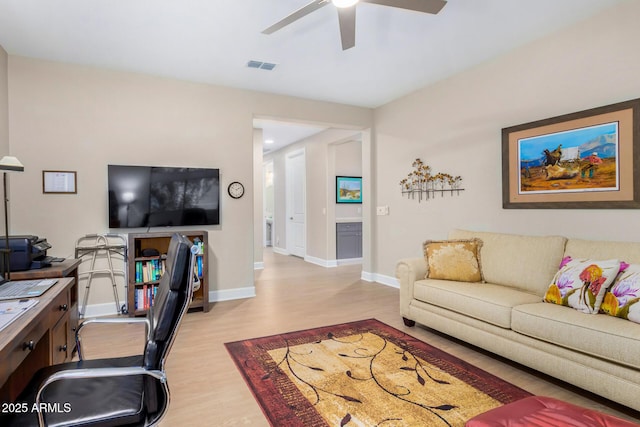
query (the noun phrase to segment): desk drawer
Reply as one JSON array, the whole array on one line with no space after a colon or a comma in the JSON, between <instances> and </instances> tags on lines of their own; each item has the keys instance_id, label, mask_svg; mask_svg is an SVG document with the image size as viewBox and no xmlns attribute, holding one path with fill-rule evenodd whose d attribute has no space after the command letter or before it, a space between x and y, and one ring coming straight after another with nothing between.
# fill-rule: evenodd
<instances>
[{"instance_id":1,"label":"desk drawer","mask_svg":"<svg viewBox=\"0 0 640 427\"><path fill-rule=\"evenodd\" d=\"M49 325L55 325L70 309L69 291L68 290L64 292L61 292L49 306Z\"/></svg>"},{"instance_id":2,"label":"desk drawer","mask_svg":"<svg viewBox=\"0 0 640 427\"><path fill-rule=\"evenodd\" d=\"M346 223L336 223L336 229L338 233L345 232L362 232L362 223L360 222L350 222Z\"/></svg>"},{"instance_id":3,"label":"desk drawer","mask_svg":"<svg viewBox=\"0 0 640 427\"><path fill-rule=\"evenodd\" d=\"M42 353L42 346L49 346L48 341L45 336L47 331L45 323L39 322L24 335L24 338L14 343L12 347L9 351L5 360L0 361L0 385L4 384L17 367L33 352ZM46 348L45 352L47 360L49 351Z\"/></svg>"},{"instance_id":4,"label":"desk drawer","mask_svg":"<svg viewBox=\"0 0 640 427\"><path fill-rule=\"evenodd\" d=\"M69 315L65 315L52 330L51 336L52 340L51 350L52 354L51 356L52 364L57 364L64 363L67 359L72 349L68 345L69 340L68 337L70 331L69 328Z\"/></svg>"}]
</instances>

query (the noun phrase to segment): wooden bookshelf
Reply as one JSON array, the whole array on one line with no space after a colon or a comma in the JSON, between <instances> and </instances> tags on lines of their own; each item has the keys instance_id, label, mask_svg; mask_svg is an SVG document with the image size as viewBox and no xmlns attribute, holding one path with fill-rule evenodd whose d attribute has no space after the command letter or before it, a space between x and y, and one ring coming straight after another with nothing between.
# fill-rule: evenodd
<instances>
[{"instance_id":1,"label":"wooden bookshelf","mask_svg":"<svg viewBox=\"0 0 640 427\"><path fill-rule=\"evenodd\" d=\"M159 282L171 237L175 232L155 232L151 233L131 233L128 237L128 276L127 299L128 311L130 316L141 316L146 314L153 301L154 290ZM208 239L207 231L198 230L196 231L178 231L193 242L200 241L203 248L202 253L197 255L196 266L200 282L200 288L195 292L189 310L201 310L205 312L209 312ZM155 249L159 252L159 256L142 256L142 252L146 249Z\"/></svg>"}]
</instances>

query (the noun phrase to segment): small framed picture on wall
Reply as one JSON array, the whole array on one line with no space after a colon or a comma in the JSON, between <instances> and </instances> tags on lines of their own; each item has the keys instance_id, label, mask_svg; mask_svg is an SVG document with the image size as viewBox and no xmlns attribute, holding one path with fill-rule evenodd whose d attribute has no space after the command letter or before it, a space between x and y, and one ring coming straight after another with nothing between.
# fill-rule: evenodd
<instances>
[{"instance_id":1,"label":"small framed picture on wall","mask_svg":"<svg viewBox=\"0 0 640 427\"><path fill-rule=\"evenodd\" d=\"M74 171L61 171L43 170L43 193L48 194L77 194L77 173Z\"/></svg>"},{"instance_id":2,"label":"small framed picture on wall","mask_svg":"<svg viewBox=\"0 0 640 427\"><path fill-rule=\"evenodd\" d=\"M362 203L362 177L336 176L336 203Z\"/></svg>"}]
</instances>

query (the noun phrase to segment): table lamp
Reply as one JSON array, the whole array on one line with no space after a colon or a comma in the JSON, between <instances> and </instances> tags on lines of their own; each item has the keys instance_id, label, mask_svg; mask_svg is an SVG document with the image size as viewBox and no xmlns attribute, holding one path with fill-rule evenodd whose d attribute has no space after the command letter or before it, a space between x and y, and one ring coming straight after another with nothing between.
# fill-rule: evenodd
<instances>
[{"instance_id":1,"label":"table lamp","mask_svg":"<svg viewBox=\"0 0 640 427\"><path fill-rule=\"evenodd\" d=\"M3 276L6 280L10 280L10 254L11 252L9 239L8 220L8 202L7 179L7 172L20 172L24 171L24 167L16 157L10 156L4 156L0 161L0 169L3 173L4 206L5 234L5 246L2 250L2 270Z\"/></svg>"}]
</instances>

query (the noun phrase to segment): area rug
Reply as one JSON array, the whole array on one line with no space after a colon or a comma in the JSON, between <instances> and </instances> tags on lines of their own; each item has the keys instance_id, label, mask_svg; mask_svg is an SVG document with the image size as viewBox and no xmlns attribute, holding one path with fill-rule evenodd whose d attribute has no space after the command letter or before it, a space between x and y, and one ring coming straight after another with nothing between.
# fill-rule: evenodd
<instances>
[{"instance_id":1,"label":"area rug","mask_svg":"<svg viewBox=\"0 0 640 427\"><path fill-rule=\"evenodd\" d=\"M266 417L273 426L384 426L463 426L466 420L490 409L529 396L527 392L426 343L374 319L360 321L224 344L260 405Z\"/></svg>"}]
</instances>

